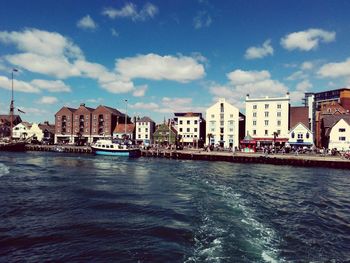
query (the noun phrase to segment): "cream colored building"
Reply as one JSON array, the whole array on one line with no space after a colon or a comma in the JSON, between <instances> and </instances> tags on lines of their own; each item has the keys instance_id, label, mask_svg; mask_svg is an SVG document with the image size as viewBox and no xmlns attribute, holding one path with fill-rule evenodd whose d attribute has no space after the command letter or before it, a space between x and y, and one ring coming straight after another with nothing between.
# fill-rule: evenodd
<instances>
[{"instance_id":1,"label":"cream colored building","mask_svg":"<svg viewBox=\"0 0 350 263\"><path fill-rule=\"evenodd\" d=\"M206 145L219 145L226 148L231 147L239 147L239 119L240 121L239 113L239 109L227 102L226 102L224 98L220 98L217 102L206 110Z\"/></svg>"},{"instance_id":2,"label":"cream colored building","mask_svg":"<svg viewBox=\"0 0 350 263\"><path fill-rule=\"evenodd\" d=\"M248 93L245 101L246 107L246 134L251 136L261 145L268 144L272 144L274 141L279 142L284 142L288 141L289 135L289 105L290 101L289 92L283 97L275 97L251 98ZM277 134L276 139L274 138L274 134Z\"/></svg>"},{"instance_id":3,"label":"cream colored building","mask_svg":"<svg viewBox=\"0 0 350 263\"><path fill-rule=\"evenodd\" d=\"M30 137L29 132L31 125L30 123L26 122L22 122L13 127L12 136L15 139L25 139L29 137Z\"/></svg>"},{"instance_id":4,"label":"cream colored building","mask_svg":"<svg viewBox=\"0 0 350 263\"><path fill-rule=\"evenodd\" d=\"M312 131L306 127L303 123L299 122L295 127L292 127L289 133L289 139L288 143L292 146L298 147L305 146L312 146L313 144L313 138Z\"/></svg>"},{"instance_id":5,"label":"cream colored building","mask_svg":"<svg viewBox=\"0 0 350 263\"><path fill-rule=\"evenodd\" d=\"M146 116L136 121L136 129L135 133L137 143L141 144L153 144L153 134L155 131L155 122L151 119L148 117Z\"/></svg>"}]
</instances>

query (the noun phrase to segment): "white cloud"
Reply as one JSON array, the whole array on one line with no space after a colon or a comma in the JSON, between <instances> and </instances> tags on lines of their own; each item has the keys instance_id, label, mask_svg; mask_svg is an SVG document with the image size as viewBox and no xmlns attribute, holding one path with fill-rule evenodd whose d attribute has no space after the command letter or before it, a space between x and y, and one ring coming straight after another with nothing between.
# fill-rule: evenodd
<instances>
[{"instance_id":1,"label":"white cloud","mask_svg":"<svg viewBox=\"0 0 350 263\"><path fill-rule=\"evenodd\" d=\"M79 47L75 45L72 41L56 32L49 32L36 29L27 29L22 32L14 32L0 31L0 42L7 44L15 44L19 50L28 53L36 54L46 56L54 57L58 57L65 56L69 58L83 58L83 54Z\"/></svg>"},{"instance_id":2,"label":"white cloud","mask_svg":"<svg viewBox=\"0 0 350 263\"><path fill-rule=\"evenodd\" d=\"M347 59L347 60L343 62L333 63L329 63L322 66L317 73L320 77L328 77L332 78L345 77L350 77L350 58Z\"/></svg>"},{"instance_id":3,"label":"white cloud","mask_svg":"<svg viewBox=\"0 0 350 263\"><path fill-rule=\"evenodd\" d=\"M143 85L141 86L135 87L135 89L133 93L133 96L138 97L142 97L144 96L146 91L148 88L148 86L147 85Z\"/></svg>"},{"instance_id":4,"label":"white cloud","mask_svg":"<svg viewBox=\"0 0 350 263\"><path fill-rule=\"evenodd\" d=\"M80 72L69 62L67 58L63 57L53 57L41 55L33 53L20 53L22 54L9 55L5 56L6 60L12 64L18 66L16 67L21 67L32 72L43 74L60 78L65 78L75 76L79 76Z\"/></svg>"},{"instance_id":5,"label":"white cloud","mask_svg":"<svg viewBox=\"0 0 350 263\"><path fill-rule=\"evenodd\" d=\"M117 37L119 36L119 34L117 30L113 28L111 28L111 32L112 36Z\"/></svg>"},{"instance_id":6,"label":"white cloud","mask_svg":"<svg viewBox=\"0 0 350 263\"><path fill-rule=\"evenodd\" d=\"M297 80L304 79L308 77L308 75L303 72L304 71L299 70L293 73L285 79L291 81Z\"/></svg>"},{"instance_id":7,"label":"white cloud","mask_svg":"<svg viewBox=\"0 0 350 263\"><path fill-rule=\"evenodd\" d=\"M71 88L62 81L61 80L57 80L51 81L53 80L47 80L35 79L31 81L31 84L36 87L41 89L42 90L46 90L50 92L71 92Z\"/></svg>"},{"instance_id":8,"label":"white cloud","mask_svg":"<svg viewBox=\"0 0 350 263\"><path fill-rule=\"evenodd\" d=\"M299 83L296 85L296 89L294 91L290 92L290 99L292 104L301 104L302 100L304 97L305 92L310 92L313 86L310 82L309 80L303 80L303 81Z\"/></svg>"},{"instance_id":9,"label":"white cloud","mask_svg":"<svg viewBox=\"0 0 350 263\"><path fill-rule=\"evenodd\" d=\"M250 47L246 50L245 57L247 59L256 59L265 57L269 55L273 55L273 51L274 52L272 45L271 47L271 40L266 40L261 47Z\"/></svg>"},{"instance_id":10,"label":"white cloud","mask_svg":"<svg viewBox=\"0 0 350 263\"><path fill-rule=\"evenodd\" d=\"M156 80L171 80L181 82L187 82L201 78L205 75L204 65L198 63L194 58L182 56L177 57L171 56L162 56L155 54L148 54L146 55L139 55L135 57L131 57L122 59L117 59L116 64L116 71L122 76L128 79L141 78Z\"/></svg>"},{"instance_id":11,"label":"white cloud","mask_svg":"<svg viewBox=\"0 0 350 263\"><path fill-rule=\"evenodd\" d=\"M238 69L227 74L227 76L230 82L226 85L222 85L212 84L210 88L209 87L209 92L215 96L214 100L215 99L221 97L225 97L229 101L234 104L238 107L242 107L245 96L248 94L252 97L278 96L285 95L288 89L285 85L277 80L271 79L271 75L268 71L264 70L260 71L246 71Z\"/></svg>"},{"instance_id":12,"label":"white cloud","mask_svg":"<svg viewBox=\"0 0 350 263\"><path fill-rule=\"evenodd\" d=\"M90 30L94 30L96 29L98 25L96 23L90 16L91 15L86 15L77 22L77 27L83 29Z\"/></svg>"},{"instance_id":13,"label":"white cloud","mask_svg":"<svg viewBox=\"0 0 350 263\"><path fill-rule=\"evenodd\" d=\"M103 10L102 14L109 17L110 19L123 18L129 18L134 21L144 21L150 18L152 18L159 12L158 7L150 3L146 3L139 11L136 5L132 3L126 3L125 6L120 9L117 9L110 7Z\"/></svg>"},{"instance_id":14,"label":"white cloud","mask_svg":"<svg viewBox=\"0 0 350 263\"><path fill-rule=\"evenodd\" d=\"M126 93L134 90L134 87L133 82L117 80L115 81L100 83L101 87L111 93L117 94L122 93Z\"/></svg>"},{"instance_id":15,"label":"white cloud","mask_svg":"<svg viewBox=\"0 0 350 263\"><path fill-rule=\"evenodd\" d=\"M238 69L227 74L228 79L230 80L233 85L240 85L244 84L253 83L270 78L270 74L267 70L257 71L246 71Z\"/></svg>"},{"instance_id":16,"label":"white cloud","mask_svg":"<svg viewBox=\"0 0 350 263\"><path fill-rule=\"evenodd\" d=\"M13 84L15 92L16 91L18 91L28 93L39 93L40 91L38 88L26 82L14 79ZM0 88L11 90L12 86L12 79L10 79L4 76L0 76Z\"/></svg>"},{"instance_id":17,"label":"white cloud","mask_svg":"<svg viewBox=\"0 0 350 263\"><path fill-rule=\"evenodd\" d=\"M287 35L283 38L281 40L281 44L285 49L290 50L298 49L304 51L309 51L317 48L320 42L327 43L334 41L335 41L336 33L334 32L327 31L320 29L308 29L310 30L295 32Z\"/></svg>"},{"instance_id":18,"label":"white cloud","mask_svg":"<svg viewBox=\"0 0 350 263\"><path fill-rule=\"evenodd\" d=\"M159 105L153 102L149 103L138 102L134 104L130 104L130 108L135 109L147 110L151 110L153 111L159 109Z\"/></svg>"},{"instance_id":19,"label":"white cloud","mask_svg":"<svg viewBox=\"0 0 350 263\"><path fill-rule=\"evenodd\" d=\"M48 96L43 96L38 102L38 103L45 104L50 104L48 105L54 104L58 102L58 99L56 97Z\"/></svg>"},{"instance_id":20,"label":"white cloud","mask_svg":"<svg viewBox=\"0 0 350 263\"><path fill-rule=\"evenodd\" d=\"M205 11L198 11L197 15L193 18L193 24L195 29L200 29L204 27L209 27L212 23L212 19L210 15Z\"/></svg>"},{"instance_id":21,"label":"white cloud","mask_svg":"<svg viewBox=\"0 0 350 263\"><path fill-rule=\"evenodd\" d=\"M306 61L302 63L301 68L303 70L310 70L314 68L314 64L313 63L309 61Z\"/></svg>"}]
</instances>

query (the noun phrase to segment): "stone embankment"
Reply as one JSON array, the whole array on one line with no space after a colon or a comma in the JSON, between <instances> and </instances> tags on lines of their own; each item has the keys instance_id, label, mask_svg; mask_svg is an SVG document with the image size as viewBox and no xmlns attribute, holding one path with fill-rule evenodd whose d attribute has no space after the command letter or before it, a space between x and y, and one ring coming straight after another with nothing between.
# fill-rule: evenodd
<instances>
[{"instance_id":1,"label":"stone embankment","mask_svg":"<svg viewBox=\"0 0 350 263\"><path fill-rule=\"evenodd\" d=\"M47 151L56 152L75 153L91 153L91 148L88 146L80 146L66 145L62 146L54 145L32 145L28 144L27 146L26 144L26 150L29 151Z\"/></svg>"},{"instance_id":2,"label":"stone embankment","mask_svg":"<svg viewBox=\"0 0 350 263\"><path fill-rule=\"evenodd\" d=\"M161 150L150 150L146 151L142 151L142 156L148 157L165 158L185 160L193 160L216 161L223 161L237 163L259 163L263 164L286 165L310 167L322 167L333 168L350 169L350 161L340 156L303 155L284 155L280 154L274 155L266 155L259 153L244 153L238 152L234 153L230 152L209 152L197 150L183 150L179 151Z\"/></svg>"}]
</instances>

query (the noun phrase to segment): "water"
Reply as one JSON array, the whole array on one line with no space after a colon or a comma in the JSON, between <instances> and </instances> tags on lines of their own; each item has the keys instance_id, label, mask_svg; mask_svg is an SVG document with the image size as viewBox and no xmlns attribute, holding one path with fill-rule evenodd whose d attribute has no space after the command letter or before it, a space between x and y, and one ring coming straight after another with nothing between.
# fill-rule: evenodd
<instances>
[{"instance_id":1,"label":"water","mask_svg":"<svg viewBox=\"0 0 350 263\"><path fill-rule=\"evenodd\" d=\"M282 166L233 164L221 162L182 161L146 158L134 159L85 155L69 155L58 153L8 153L0 152L0 262L40 262L49 261L72 262L290 262L344 262L350 260L350 173L346 170L305 168Z\"/></svg>"}]
</instances>

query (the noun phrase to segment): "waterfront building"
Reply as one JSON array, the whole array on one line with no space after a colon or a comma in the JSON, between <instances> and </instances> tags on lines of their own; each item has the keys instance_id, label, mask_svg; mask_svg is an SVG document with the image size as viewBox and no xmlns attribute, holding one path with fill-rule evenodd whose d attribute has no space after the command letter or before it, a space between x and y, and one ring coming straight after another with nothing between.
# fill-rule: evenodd
<instances>
[{"instance_id":1,"label":"waterfront building","mask_svg":"<svg viewBox=\"0 0 350 263\"><path fill-rule=\"evenodd\" d=\"M169 120L167 124L165 121L161 124L156 125L154 134L153 135L154 140L154 144L163 145L167 145L172 144L170 145L178 144L179 142L179 138L178 133L174 126L173 126L171 121Z\"/></svg>"},{"instance_id":2,"label":"waterfront building","mask_svg":"<svg viewBox=\"0 0 350 263\"><path fill-rule=\"evenodd\" d=\"M79 145L83 145L91 142L91 125L92 113L95 109L88 107L86 107L84 103L81 103L79 107L73 113L73 132L72 136L73 138L73 142Z\"/></svg>"},{"instance_id":3,"label":"waterfront building","mask_svg":"<svg viewBox=\"0 0 350 263\"><path fill-rule=\"evenodd\" d=\"M100 104L92 113L92 127L91 132L92 142L96 141L101 138L116 136L113 135L116 127L119 122L125 124L125 114L120 112L116 109L106 106ZM130 117L127 117L127 123L130 123Z\"/></svg>"},{"instance_id":4,"label":"waterfront building","mask_svg":"<svg viewBox=\"0 0 350 263\"><path fill-rule=\"evenodd\" d=\"M241 119L239 109L227 102L224 98L220 98L217 102L206 110L206 135L205 137L207 145L219 145L226 148L231 147L239 147L239 143L240 139L239 133L240 119Z\"/></svg>"},{"instance_id":5,"label":"waterfront building","mask_svg":"<svg viewBox=\"0 0 350 263\"><path fill-rule=\"evenodd\" d=\"M256 142L258 147L260 146L277 144L281 145L288 141L289 136L289 106L290 98L288 92L285 97L275 97L251 98L248 93L245 100L246 106L246 135L250 135Z\"/></svg>"},{"instance_id":6,"label":"waterfront building","mask_svg":"<svg viewBox=\"0 0 350 263\"><path fill-rule=\"evenodd\" d=\"M136 136L136 140L138 144L144 144L146 145L153 144L154 140L153 135L155 131L155 122L150 118L146 116L142 118L137 120L136 121L136 131L135 129Z\"/></svg>"},{"instance_id":7,"label":"waterfront building","mask_svg":"<svg viewBox=\"0 0 350 263\"><path fill-rule=\"evenodd\" d=\"M329 115L322 118L321 129L321 146L325 148L331 149L335 148L342 151L349 150L350 142L350 115Z\"/></svg>"},{"instance_id":8,"label":"waterfront building","mask_svg":"<svg viewBox=\"0 0 350 263\"><path fill-rule=\"evenodd\" d=\"M29 132L32 125L28 122L22 122L13 127L12 136L13 139L25 139L29 137L30 137L30 132Z\"/></svg>"},{"instance_id":9,"label":"waterfront building","mask_svg":"<svg viewBox=\"0 0 350 263\"><path fill-rule=\"evenodd\" d=\"M7 137L9 137L11 133L11 115L0 115L0 138ZM15 126L23 121L19 115L14 115L13 118L13 126Z\"/></svg>"},{"instance_id":10,"label":"waterfront building","mask_svg":"<svg viewBox=\"0 0 350 263\"><path fill-rule=\"evenodd\" d=\"M40 122L39 127L42 131L43 135L42 142L45 143L50 144L54 143L55 127L55 125L51 124L47 121L43 122L45 123L41 123Z\"/></svg>"},{"instance_id":11,"label":"waterfront building","mask_svg":"<svg viewBox=\"0 0 350 263\"><path fill-rule=\"evenodd\" d=\"M136 140L135 139L135 124L129 123L125 125L125 123L118 123L115 127L114 131L113 132L113 138L120 139Z\"/></svg>"},{"instance_id":12,"label":"waterfront building","mask_svg":"<svg viewBox=\"0 0 350 263\"><path fill-rule=\"evenodd\" d=\"M63 106L55 115L55 136L54 143L64 143L62 144L69 143L73 143L73 114L76 109Z\"/></svg>"},{"instance_id":13,"label":"waterfront building","mask_svg":"<svg viewBox=\"0 0 350 263\"><path fill-rule=\"evenodd\" d=\"M202 117L202 113L186 112L188 113L174 113L174 120L176 124L178 134L181 138L181 143L184 145L191 145L195 147L199 145L202 146L205 140L205 125L206 127L205 121Z\"/></svg>"},{"instance_id":14,"label":"waterfront building","mask_svg":"<svg viewBox=\"0 0 350 263\"><path fill-rule=\"evenodd\" d=\"M341 88L343 89L330 90L319 92L309 92L305 93L304 99L304 104L309 107L309 112L310 126L312 131L314 135L315 141L316 146L321 147L320 136L320 125L322 121L322 117L320 114L320 112L325 105L330 105L334 102L344 108L348 113L350 110L350 88Z\"/></svg>"},{"instance_id":15,"label":"waterfront building","mask_svg":"<svg viewBox=\"0 0 350 263\"><path fill-rule=\"evenodd\" d=\"M310 128L310 121L308 111L308 107L302 106L291 106L290 109L289 127L290 127L288 144L289 143L291 147L301 147L305 146L309 147L313 145L313 136L312 132Z\"/></svg>"}]
</instances>

